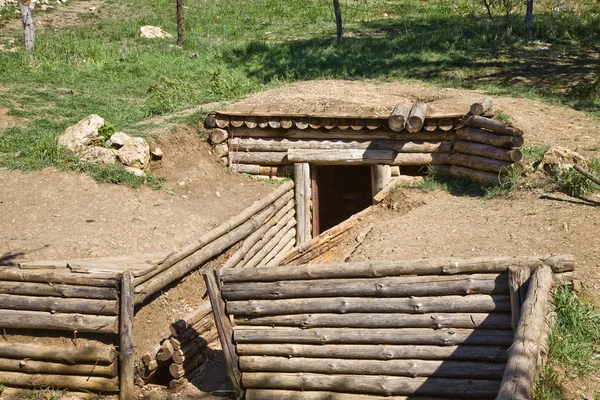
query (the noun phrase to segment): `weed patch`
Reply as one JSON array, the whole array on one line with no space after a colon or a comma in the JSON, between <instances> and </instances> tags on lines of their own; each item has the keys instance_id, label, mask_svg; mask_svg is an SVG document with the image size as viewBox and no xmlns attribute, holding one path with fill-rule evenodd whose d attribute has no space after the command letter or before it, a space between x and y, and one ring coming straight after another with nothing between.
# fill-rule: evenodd
<instances>
[{"instance_id":1,"label":"weed patch","mask_svg":"<svg viewBox=\"0 0 600 400\"><path fill-rule=\"evenodd\" d=\"M585 196L600 191L600 186L590 180L578 172L571 168L562 171L557 175L556 180L560 190L572 196L578 197L579 196ZM600 176L600 159L591 159L589 171L596 176Z\"/></svg>"}]
</instances>

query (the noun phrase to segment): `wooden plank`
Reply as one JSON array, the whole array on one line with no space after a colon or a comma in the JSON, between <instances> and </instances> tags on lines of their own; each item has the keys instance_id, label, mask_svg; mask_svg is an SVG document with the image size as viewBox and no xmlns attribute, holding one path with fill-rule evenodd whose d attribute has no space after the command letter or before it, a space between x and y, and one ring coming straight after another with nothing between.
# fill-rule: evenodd
<instances>
[{"instance_id":1,"label":"wooden plank","mask_svg":"<svg viewBox=\"0 0 600 400\"><path fill-rule=\"evenodd\" d=\"M337 165L360 164L374 164L392 162L394 156L394 152L390 150L374 150L362 149L346 150L290 149L287 153L287 159L289 162L302 163L314 163L322 165Z\"/></svg>"},{"instance_id":2,"label":"wooden plank","mask_svg":"<svg viewBox=\"0 0 600 400\"><path fill-rule=\"evenodd\" d=\"M508 295L471 295L467 296L420 297L404 298L371 298L353 297L331 298L286 299L276 300L259 300L229 301L226 308L230 314L252 316L301 314L302 313L346 313L359 312L386 313L390 312L397 313L411 313L418 314L425 313L458 312L506 312L510 310L510 300Z\"/></svg>"},{"instance_id":3,"label":"wooden plank","mask_svg":"<svg viewBox=\"0 0 600 400\"><path fill-rule=\"evenodd\" d=\"M236 316L235 321L236 325L291 326L305 328L328 327L347 327L366 328L376 326L382 328L430 328L434 329L451 328L511 329L511 314L499 313L457 313L421 314L378 313L360 314L331 314L300 314L253 317Z\"/></svg>"},{"instance_id":4,"label":"wooden plank","mask_svg":"<svg viewBox=\"0 0 600 400\"><path fill-rule=\"evenodd\" d=\"M118 378L111 378L90 376L68 375L38 374L33 374L3 371L0 375L0 383L8 386L27 387L49 387L96 391L99 392L118 392Z\"/></svg>"},{"instance_id":5,"label":"wooden plank","mask_svg":"<svg viewBox=\"0 0 600 400\"><path fill-rule=\"evenodd\" d=\"M540 266L533 274L530 281L526 299L521 309L521 315L518 326L515 332L515 338L510 350L506 368L497 399L502 400L527 400L531 398L533 387L537 379L537 364L540 351L545 344L540 343L540 339L543 335L550 306L551 294L551 289L553 285L553 274L551 268L547 266Z\"/></svg>"},{"instance_id":6,"label":"wooden plank","mask_svg":"<svg viewBox=\"0 0 600 400\"><path fill-rule=\"evenodd\" d=\"M286 152L290 149L348 150L366 149L375 150L392 150L397 152L410 153L449 152L452 144L449 140L432 141L414 140L387 140L383 139L371 140L315 140L287 138L236 138L229 139L229 144L234 150L244 152ZM265 176L269 173L261 173Z\"/></svg>"},{"instance_id":7,"label":"wooden plank","mask_svg":"<svg viewBox=\"0 0 600 400\"><path fill-rule=\"evenodd\" d=\"M509 346L488 345L482 346L476 346L463 344L443 346L433 345L399 345L377 344L277 344L272 343L264 344L247 344L241 343L236 346L237 351L240 356L254 355L269 356L333 358L379 360L408 359L435 360L460 360L505 363L508 358Z\"/></svg>"},{"instance_id":8,"label":"wooden plank","mask_svg":"<svg viewBox=\"0 0 600 400\"><path fill-rule=\"evenodd\" d=\"M95 274L91 276L87 276L82 274L75 274L65 269L49 270L28 270L12 267L4 267L0 269L0 281L34 282L41 283L47 283L70 284L86 286L111 287L117 287L118 282L117 278L118 274L113 273Z\"/></svg>"},{"instance_id":9,"label":"wooden plank","mask_svg":"<svg viewBox=\"0 0 600 400\"><path fill-rule=\"evenodd\" d=\"M254 282L228 283L222 290L222 295L225 300L276 299L281 299L315 297L396 297L483 294L508 294L509 290L507 274L467 274L469 275L431 276L404 276L363 279L335 279L319 280L317 285L314 280L263 282Z\"/></svg>"},{"instance_id":10,"label":"wooden plank","mask_svg":"<svg viewBox=\"0 0 600 400\"><path fill-rule=\"evenodd\" d=\"M76 311L71 311L71 313L61 312L55 313L51 312L20 310L0 309L0 328L27 329L72 331L83 332L108 333L118 333L118 322L115 316L81 314Z\"/></svg>"},{"instance_id":11,"label":"wooden plank","mask_svg":"<svg viewBox=\"0 0 600 400\"><path fill-rule=\"evenodd\" d=\"M485 98L479 101L473 103L470 108L470 113L474 115L481 115L493 106L493 102L492 98L488 97Z\"/></svg>"},{"instance_id":12,"label":"wooden plank","mask_svg":"<svg viewBox=\"0 0 600 400\"><path fill-rule=\"evenodd\" d=\"M493 345L510 346L513 341L513 332L509 330L449 329L433 330L426 328L413 328L395 329L379 328L375 329L369 328L311 328L307 329L285 328L259 329L251 327L237 326L234 331L234 339L236 343L271 343L288 344L292 343L303 344L383 344L406 345L459 345L463 344L472 345Z\"/></svg>"},{"instance_id":13,"label":"wooden plank","mask_svg":"<svg viewBox=\"0 0 600 400\"><path fill-rule=\"evenodd\" d=\"M311 181L310 174L310 167L308 163L294 163L294 170L295 196L297 225L296 234L296 244L299 245L311 240L311 223L310 204L311 200L310 185Z\"/></svg>"},{"instance_id":14,"label":"wooden plank","mask_svg":"<svg viewBox=\"0 0 600 400\"><path fill-rule=\"evenodd\" d=\"M396 153L391 163L393 165L430 165L451 164L451 155L448 153Z\"/></svg>"},{"instance_id":15,"label":"wooden plank","mask_svg":"<svg viewBox=\"0 0 600 400\"><path fill-rule=\"evenodd\" d=\"M366 360L319 358L284 357L264 356L240 356L240 368L243 373L250 372L312 373L329 374L380 375L416 377L441 377L452 378L501 379L505 367L504 363L495 363L463 361L404 359L390 360Z\"/></svg>"},{"instance_id":16,"label":"wooden plank","mask_svg":"<svg viewBox=\"0 0 600 400\"><path fill-rule=\"evenodd\" d=\"M482 171L474 170L466 167L456 166L452 165L449 170L450 176L467 178L485 185L499 185L503 183L507 180L507 176L494 173Z\"/></svg>"},{"instance_id":17,"label":"wooden plank","mask_svg":"<svg viewBox=\"0 0 600 400\"><path fill-rule=\"evenodd\" d=\"M373 394L390 396L395 395L409 395L442 396L483 399L492 399L496 396L501 381L493 380L459 379L445 378L417 378L382 376L362 376L358 380L356 375L332 375L301 373L245 373L242 381L245 388L259 388L297 390L329 390L341 392Z\"/></svg>"},{"instance_id":18,"label":"wooden plank","mask_svg":"<svg viewBox=\"0 0 600 400\"><path fill-rule=\"evenodd\" d=\"M400 131L405 128L406 120L408 119L412 106L412 102L407 99L401 99L396 105L392 111L388 119L388 126L394 131Z\"/></svg>"},{"instance_id":19,"label":"wooden plank","mask_svg":"<svg viewBox=\"0 0 600 400\"><path fill-rule=\"evenodd\" d=\"M40 297L4 294L0 294L0 309L20 310L29 311L42 311L62 313L74 313L98 315L117 315L118 311L118 302L114 300L82 299L78 298Z\"/></svg>"},{"instance_id":20,"label":"wooden plank","mask_svg":"<svg viewBox=\"0 0 600 400\"><path fill-rule=\"evenodd\" d=\"M494 146L473 142L462 141L456 141L453 150L456 152L469 154L489 158L511 162L517 162L522 160L523 154L520 150L516 149L499 148Z\"/></svg>"},{"instance_id":21,"label":"wooden plank","mask_svg":"<svg viewBox=\"0 0 600 400\"><path fill-rule=\"evenodd\" d=\"M470 128L456 129L456 135L458 139L472 142L476 142L490 145L498 147L510 148L523 146L524 140L522 136L517 136L501 135L480 129Z\"/></svg>"},{"instance_id":22,"label":"wooden plank","mask_svg":"<svg viewBox=\"0 0 600 400\"><path fill-rule=\"evenodd\" d=\"M15 344L8 342L0 342L0 357L11 358L24 358L73 364L77 363L110 364L116 360L116 353L113 347L109 345L91 345L88 343L84 345L80 343L78 347L57 346L49 345L36 345L24 343Z\"/></svg>"},{"instance_id":23,"label":"wooden plank","mask_svg":"<svg viewBox=\"0 0 600 400\"><path fill-rule=\"evenodd\" d=\"M359 126L357 130L349 130L334 129L330 130L304 129L291 129L287 130L279 129L259 129L233 128L229 131L230 137L237 138L282 138L293 139L316 140L388 140L431 141L443 141L452 140L453 133L439 130L435 130L431 132L423 131L411 133L406 131L396 132L382 128L375 131L370 131Z\"/></svg>"},{"instance_id":24,"label":"wooden plank","mask_svg":"<svg viewBox=\"0 0 600 400\"><path fill-rule=\"evenodd\" d=\"M307 264L292 266L287 266L250 270L221 269L221 278L225 282L269 282L281 280L289 280L349 278L366 278L407 275L447 275L477 273L499 273L506 272L509 266L520 266L534 269L542 265L550 265L555 273L574 270L574 260L572 255L555 255L548 255L513 257L444 258L407 260L375 261L368 261L349 263L336 263L315 265Z\"/></svg>"},{"instance_id":25,"label":"wooden plank","mask_svg":"<svg viewBox=\"0 0 600 400\"><path fill-rule=\"evenodd\" d=\"M515 127L510 124L504 123L488 118L480 116L474 115L467 118L466 123L467 126L475 128L480 128L488 130L497 134L518 137L523 137L523 131Z\"/></svg>"},{"instance_id":26,"label":"wooden plank","mask_svg":"<svg viewBox=\"0 0 600 400\"><path fill-rule=\"evenodd\" d=\"M122 275L121 285L119 337L120 343L120 356L119 395L119 400L130 400L134 398L134 365L135 361L134 352L133 324L134 316L134 290L135 290L132 271L125 271Z\"/></svg>"},{"instance_id":27,"label":"wooden plank","mask_svg":"<svg viewBox=\"0 0 600 400\"><path fill-rule=\"evenodd\" d=\"M44 296L68 298L85 298L92 299L117 300L117 292L116 288L108 288L89 286L68 285L62 284L37 283L10 281L0 281L0 294L7 294L33 296Z\"/></svg>"},{"instance_id":28,"label":"wooden plank","mask_svg":"<svg viewBox=\"0 0 600 400\"><path fill-rule=\"evenodd\" d=\"M221 345L223 349L223 354L225 361L225 366L232 383L234 390L239 393L243 392L241 381L242 375L239 369L239 360L235 350L235 346L233 342L233 329L231 321L228 317L223 299L222 300L219 284L219 279L217 270L211 268L204 271L203 274L210 300Z\"/></svg>"},{"instance_id":29,"label":"wooden plank","mask_svg":"<svg viewBox=\"0 0 600 400\"><path fill-rule=\"evenodd\" d=\"M39 373L46 374L71 375L93 376L116 377L118 370L118 364L114 363L109 365L81 364L74 365L54 362L41 361L33 359L16 359L0 358L0 371L6 371L21 372L31 374L35 374Z\"/></svg>"}]
</instances>

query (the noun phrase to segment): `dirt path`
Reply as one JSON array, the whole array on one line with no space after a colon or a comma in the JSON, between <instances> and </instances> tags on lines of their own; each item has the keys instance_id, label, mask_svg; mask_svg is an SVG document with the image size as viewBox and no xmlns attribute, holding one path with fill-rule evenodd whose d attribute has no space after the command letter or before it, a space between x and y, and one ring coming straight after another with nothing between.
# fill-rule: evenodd
<instances>
[{"instance_id":1,"label":"dirt path","mask_svg":"<svg viewBox=\"0 0 600 400\"><path fill-rule=\"evenodd\" d=\"M569 253L575 256L577 274L596 298L600 300L600 242L597 237L600 226L600 197L593 196L587 201L579 200L557 193L531 192L520 193L515 200L497 199L487 200L462 196L455 196L443 191L424 193L417 189L402 189L396 191L388 201L388 208L381 207L366 220L375 226L351 257L352 261L375 259L500 256L539 255L553 253Z\"/></svg>"},{"instance_id":2,"label":"dirt path","mask_svg":"<svg viewBox=\"0 0 600 400\"><path fill-rule=\"evenodd\" d=\"M214 160L205 141L192 131L182 130L165 136L157 142L165 154L164 161L152 167L154 175L166 177L165 190L156 191L146 187L135 190L110 184L99 184L83 174L61 172L51 169L26 173L15 171L0 170L0 256L5 259L4 263L27 259L45 259L123 255L150 252L167 252L175 250L222 222L273 189L273 185L261 183L230 172Z\"/></svg>"}]
</instances>

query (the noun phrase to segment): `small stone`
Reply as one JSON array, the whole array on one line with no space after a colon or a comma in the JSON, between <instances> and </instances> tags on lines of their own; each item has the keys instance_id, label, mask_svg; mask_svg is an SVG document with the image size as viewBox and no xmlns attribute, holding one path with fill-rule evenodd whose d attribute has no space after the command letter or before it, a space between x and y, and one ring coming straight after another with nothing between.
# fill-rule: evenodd
<instances>
[{"instance_id":1,"label":"small stone","mask_svg":"<svg viewBox=\"0 0 600 400\"><path fill-rule=\"evenodd\" d=\"M116 155L114 150L109 149L102 147L97 146L95 147L87 148L80 153L80 159L92 163L106 165L114 165L116 162Z\"/></svg>"},{"instance_id":2,"label":"small stone","mask_svg":"<svg viewBox=\"0 0 600 400\"><path fill-rule=\"evenodd\" d=\"M145 38L153 39L154 38L170 38L173 36L172 35L158 27L154 26L142 26L140 29L140 37Z\"/></svg>"},{"instance_id":3,"label":"small stone","mask_svg":"<svg viewBox=\"0 0 600 400\"><path fill-rule=\"evenodd\" d=\"M124 146L127 141L131 139L132 139L132 137L123 132L115 132L106 143L109 147L114 147L118 149Z\"/></svg>"},{"instance_id":4,"label":"small stone","mask_svg":"<svg viewBox=\"0 0 600 400\"><path fill-rule=\"evenodd\" d=\"M93 7L89 7L89 11L92 12L96 11L96 7L91 6Z\"/></svg>"},{"instance_id":5,"label":"small stone","mask_svg":"<svg viewBox=\"0 0 600 400\"><path fill-rule=\"evenodd\" d=\"M145 168L149 162L150 156L149 144L142 138L134 137L124 143L126 144L117 151L117 155L120 161L127 166L137 168Z\"/></svg>"},{"instance_id":6,"label":"small stone","mask_svg":"<svg viewBox=\"0 0 600 400\"><path fill-rule=\"evenodd\" d=\"M85 118L74 125L67 128L58 138L58 145L67 149L67 150L76 151L85 149L87 146L94 145L100 142L102 138L98 135L98 129L104 126L105 122L103 118L94 114Z\"/></svg>"},{"instance_id":7,"label":"small stone","mask_svg":"<svg viewBox=\"0 0 600 400\"><path fill-rule=\"evenodd\" d=\"M161 149L157 147L150 151L151 157L154 160L161 160L163 157L163 153Z\"/></svg>"},{"instance_id":8,"label":"small stone","mask_svg":"<svg viewBox=\"0 0 600 400\"><path fill-rule=\"evenodd\" d=\"M124 167L126 171L136 176L141 177L145 176L146 175L144 171L142 169L126 166Z\"/></svg>"},{"instance_id":9,"label":"small stone","mask_svg":"<svg viewBox=\"0 0 600 400\"><path fill-rule=\"evenodd\" d=\"M219 192L217 191L215 192L217 197L220 198L221 196Z\"/></svg>"}]
</instances>

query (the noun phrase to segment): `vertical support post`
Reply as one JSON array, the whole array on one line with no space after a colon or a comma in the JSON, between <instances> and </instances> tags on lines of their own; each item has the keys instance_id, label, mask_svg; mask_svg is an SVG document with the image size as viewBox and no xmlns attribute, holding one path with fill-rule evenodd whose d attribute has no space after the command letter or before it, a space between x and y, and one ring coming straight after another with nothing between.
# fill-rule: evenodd
<instances>
[{"instance_id":1,"label":"vertical support post","mask_svg":"<svg viewBox=\"0 0 600 400\"><path fill-rule=\"evenodd\" d=\"M120 341L120 372L119 381L120 385L119 400L130 400L134 399L134 359L133 336L134 300L134 284L132 271L129 270L122 273L121 278L120 317L120 327L119 331Z\"/></svg>"},{"instance_id":2,"label":"vertical support post","mask_svg":"<svg viewBox=\"0 0 600 400\"><path fill-rule=\"evenodd\" d=\"M233 343L233 325L226 313L225 303L222 298L219 282L220 278L216 269L211 268L204 271L203 274L214 317L214 321L216 326L223 351L226 369L231 381L233 387L239 396L243 393L243 388L241 382L241 372L239 368L239 359Z\"/></svg>"},{"instance_id":3,"label":"vertical support post","mask_svg":"<svg viewBox=\"0 0 600 400\"><path fill-rule=\"evenodd\" d=\"M529 268L516 267L510 266L508 269L509 291L511 304L511 323L513 330L516 330L518 325L522 305L526 299L528 286L527 283L531 275L531 272Z\"/></svg>"},{"instance_id":4,"label":"vertical support post","mask_svg":"<svg viewBox=\"0 0 600 400\"><path fill-rule=\"evenodd\" d=\"M184 0L176 0L177 8L177 35L178 33L177 44L178 46L182 46L184 42Z\"/></svg>"},{"instance_id":5,"label":"vertical support post","mask_svg":"<svg viewBox=\"0 0 600 400\"><path fill-rule=\"evenodd\" d=\"M381 164L377 164L372 170L372 186L373 198L380 191L384 188L391 178L391 168L389 165Z\"/></svg>"},{"instance_id":6,"label":"vertical support post","mask_svg":"<svg viewBox=\"0 0 600 400\"><path fill-rule=\"evenodd\" d=\"M296 239L296 246L302 245L311 239L312 234L311 229L311 190L310 167L309 163L294 163L294 170L295 197L296 209L296 218L297 222Z\"/></svg>"},{"instance_id":7,"label":"vertical support post","mask_svg":"<svg viewBox=\"0 0 600 400\"><path fill-rule=\"evenodd\" d=\"M319 215L319 198L318 175L319 170L317 166L311 166L311 180L312 184L311 189L311 197L312 213L311 217L312 225L312 237L317 237L321 233Z\"/></svg>"}]
</instances>

